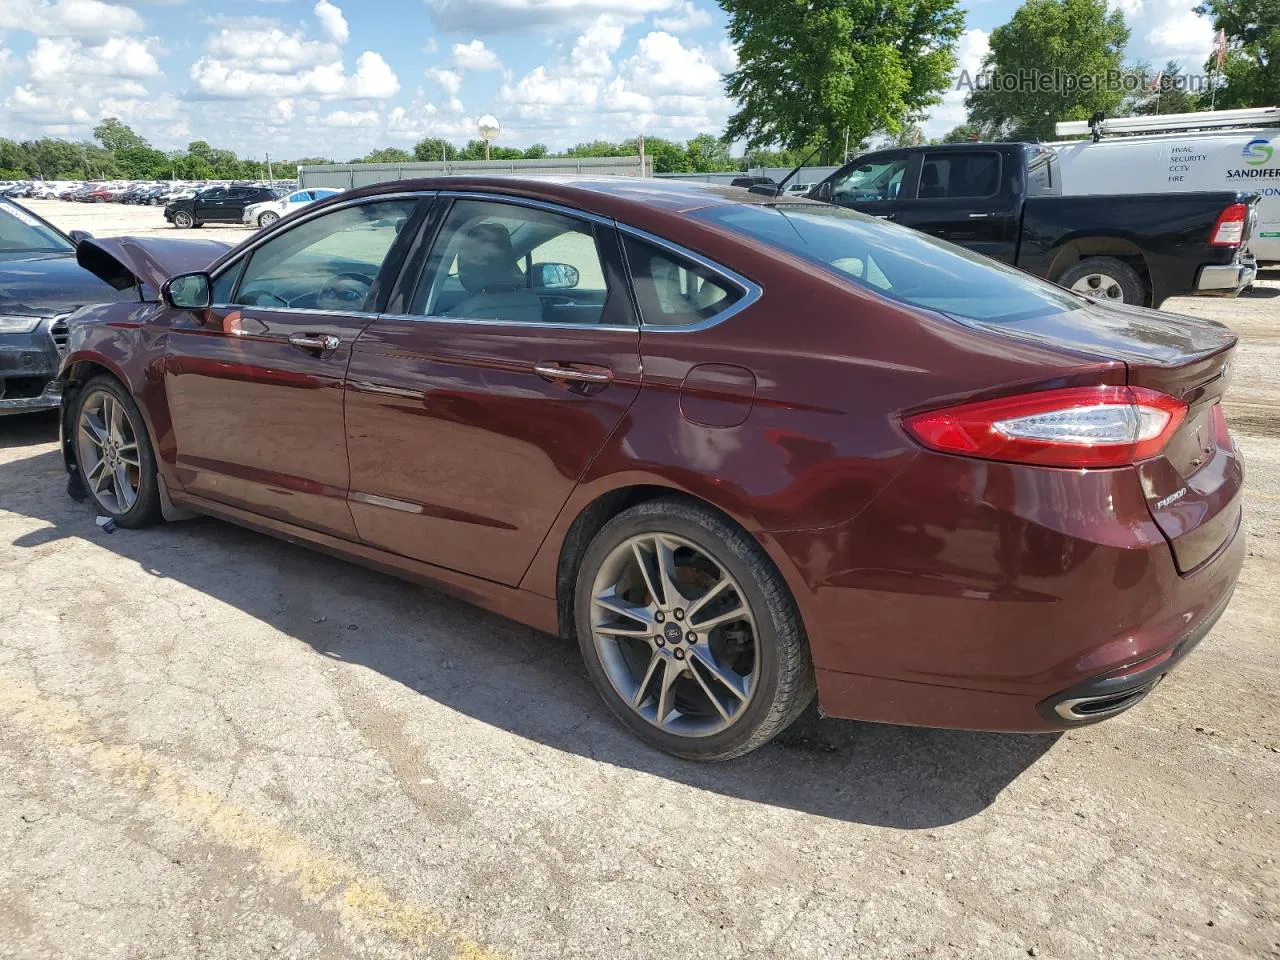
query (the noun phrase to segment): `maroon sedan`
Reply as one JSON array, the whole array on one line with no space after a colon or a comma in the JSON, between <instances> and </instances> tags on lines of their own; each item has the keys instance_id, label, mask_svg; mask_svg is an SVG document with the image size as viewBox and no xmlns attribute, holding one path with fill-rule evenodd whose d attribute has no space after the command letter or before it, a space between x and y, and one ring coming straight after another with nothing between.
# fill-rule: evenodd
<instances>
[{"instance_id":1,"label":"maroon sedan","mask_svg":"<svg viewBox=\"0 0 1280 960\"><path fill-rule=\"evenodd\" d=\"M591 677L608 706L642 739L683 757L717 760L743 754L778 734L817 696L825 713L843 718L987 730L1056 731L1111 716L1137 703L1209 631L1229 600L1241 563L1241 464L1220 408L1236 337L1218 324L1089 300L937 240L841 208L699 184L628 180L464 178L382 184L312 205L224 253L208 241L106 240L81 243L80 262L138 300L84 309L72 322L63 380L63 449L73 483L125 528L199 511L440 587L531 626L577 638Z\"/></svg>"}]
</instances>

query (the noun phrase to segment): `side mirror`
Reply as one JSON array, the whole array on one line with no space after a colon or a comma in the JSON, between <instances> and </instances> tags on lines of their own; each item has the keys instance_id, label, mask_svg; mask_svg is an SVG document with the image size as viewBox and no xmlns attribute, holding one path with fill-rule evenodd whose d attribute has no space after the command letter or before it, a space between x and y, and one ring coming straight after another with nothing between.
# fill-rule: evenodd
<instances>
[{"instance_id":1,"label":"side mirror","mask_svg":"<svg viewBox=\"0 0 1280 960\"><path fill-rule=\"evenodd\" d=\"M571 289L576 287L580 280L580 274L577 268L569 264L548 262L533 264L535 286L541 289Z\"/></svg>"},{"instance_id":2,"label":"side mirror","mask_svg":"<svg viewBox=\"0 0 1280 960\"><path fill-rule=\"evenodd\" d=\"M816 189L813 194L814 199L824 202L831 203L833 196L833 188L831 182L827 181L820 184Z\"/></svg>"},{"instance_id":3,"label":"side mirror","mask_svg":"<svg viewBox=\"0 0 1280 960\"><path fill-rule=\"evenodd\" d=\"M74 230L70 232L69 237L73 244L78 245L85 240L92 239L92 235L90 232L83 230Z\"/></svg>"},{"instance_id":4,"label":"side mirror","mask_svg":"<svg viewBox=\"0 0 1280 960\"><path fill-rule=\"evenodd\" d=\"M168 306L178 309L204 309L211 305L211 284L209 274L198 272L175 276L166 281L162 287L161 296Z\"/></svg>"}]
</instances>

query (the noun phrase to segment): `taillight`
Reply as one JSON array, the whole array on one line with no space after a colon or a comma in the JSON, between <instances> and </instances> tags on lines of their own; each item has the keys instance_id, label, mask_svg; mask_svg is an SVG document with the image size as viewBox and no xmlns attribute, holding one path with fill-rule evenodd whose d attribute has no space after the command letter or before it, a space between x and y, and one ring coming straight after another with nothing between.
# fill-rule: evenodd
<instances>
[{"instance_id":1,"label":"taillight","mask_svg":"<svg viewBox=\"0 0 1280 960\"><path fill-rule=\"evenodd\" d=\"M973 403L909 416L902 422L920 443L936 451L984 459L1050 466L1080 468L1121 466L1148 458L1160 452L1186 416L1186 405L1175 398L1144 387L1098 386L1050 390Z\"/></svg>"},{"instance_id":2,"label":"taillight","mask_svg":"<svg viewBox=\"0 0 1280 960\"><path fill-rule=\"evenodd\" d=\"M1216 246L1238 246L1243 242L1248 213L1248 205L1243 203L1236 203L1226 207L1215 224L1211 237L1210 244Z\"/></svg>"}]
</instances>

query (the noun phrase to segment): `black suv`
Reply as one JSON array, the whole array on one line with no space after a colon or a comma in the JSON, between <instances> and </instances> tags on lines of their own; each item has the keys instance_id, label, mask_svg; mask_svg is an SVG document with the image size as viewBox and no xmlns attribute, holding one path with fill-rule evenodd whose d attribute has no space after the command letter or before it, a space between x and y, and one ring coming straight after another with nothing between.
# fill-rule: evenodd
<instances>
[{"instance_id":1,"label":"black suv","mask_svg":"<svg viewBox=\"0 0 1280 960\"><path fill-rule=\"evenodd\" d=\"M58 388L52 383L67 341L67 317L82 305L139 299L137 289L118 291L76 263L75 241L20 205L0 199L0 415L57 408L60 400Z\"/></svg>"},{"instance_id":2,"label":"black suv","mask_svg":"<svg viewBox=\"0 0 1280 960\"><path fill-rule=\"evenodd\" d=\"M199 192L196 196L172 201L164 207L164 218L178 228L200 227L207 223L241 223L245 207L252 204L277 199L276 191L263 187L230 185L209 187Z\"/></svg>"}]
</instances>

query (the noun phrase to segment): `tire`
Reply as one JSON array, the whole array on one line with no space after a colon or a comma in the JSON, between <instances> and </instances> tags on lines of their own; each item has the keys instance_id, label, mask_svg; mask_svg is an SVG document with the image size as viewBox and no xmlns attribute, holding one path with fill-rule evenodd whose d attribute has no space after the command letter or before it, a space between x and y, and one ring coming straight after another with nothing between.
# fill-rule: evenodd
<instances>
[{"instance_id":1,"label":"tire","mask_svg":"<svg viewBox=\"0 0 1280 960\"><path fill-rule=\"evenodd\" d=\"M1072 265L1060 274L1056 282L1063 287L1103 301L1120 302L1141 307L1147 303L1147 293L1145 285L1138 273L1125 263L1114 257L1088 257Z\"/></svg>"},{"instance_id":2,"label":"tire","mask_svg":"<svg viewBox=\"0 0 1280 960\"><path fill-rule=\"evenodd\" d=\"M154 524L161 519L161 505L154 453L141 412L127 390L113 377L101 375L90 379L80 390L76 401L74 422L76 459L82 481L99 514L109 516L122 528L139 528ZM118 464L108 477L94 468L94 463L100 460ZM133 489L133 495L122 494L121 481ZM111 443L106 456L102 456L104 437ZM91 420L94 430L86 426L86 419Z\"/></svg>"},{"instance_id":3,"label":"tire","mask_svg":"<svg viewBox=\"0 0 1280 960\"><path fill-rule=\"evenodd\" d=\"M614 714L641 740L686 760L717 761L732 759L760 747L790 725L812 701L816 687L808 641L791 593L768 557L747 533L709 507L678 498L662 498L634 506L610 520L589 543L575 579L575 623L581 652L594 685ZM653 563L661 543L667 552L680 595L670 603L643 603L665 589ZM725 621L704 631L700 626L726 617ZM596 597L610 598L611 606L602 606ZM673 678L664 704L669 669Z\"/></svg>"},{"instance_id":4,"label":"tire","mask_svg":"<svg viewBox=\"0 0 1280 960\"><path fill-rule=\"evenodd\" d=\"M182 229L189 229L196 225L193 215L186 211L178 211L173 214L172 222L175 228Z\"/></svg>"},{"instance_id":5,"label":"tire","mask_svg":"<svg viewBox=\"0 0 1280 960\"><path fill-rule=\"evenodd\" d=\"M272 224L280 219L279 214L273 211L265 211L258 215L257 222L259 228L264 228Z\"/></svg>"}]
</instances>

